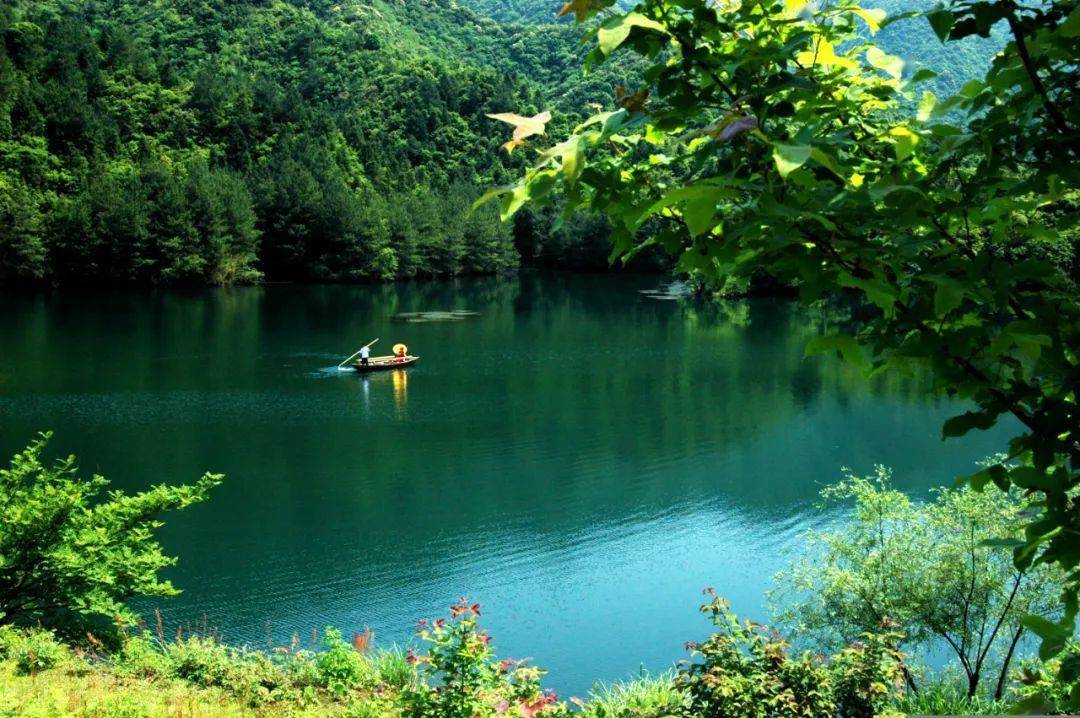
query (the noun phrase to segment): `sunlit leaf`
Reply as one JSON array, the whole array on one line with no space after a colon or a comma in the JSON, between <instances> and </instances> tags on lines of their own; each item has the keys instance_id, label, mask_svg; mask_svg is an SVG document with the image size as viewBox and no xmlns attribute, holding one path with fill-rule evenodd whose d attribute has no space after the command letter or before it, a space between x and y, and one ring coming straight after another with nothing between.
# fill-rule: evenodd
<instances>
[{"instance_id":1,"label":"sunlit leaf","mask_svg":"<svg viewBox=\"0 0 1080 718\"><path fill-rule=\"evenodd\" d=\"M796 145L776 143L773 147L773 157L777 168L782 178L787 178L790 173L804 164L810 158L812 148L808 145Z\"/></svg>"}]
</instances>

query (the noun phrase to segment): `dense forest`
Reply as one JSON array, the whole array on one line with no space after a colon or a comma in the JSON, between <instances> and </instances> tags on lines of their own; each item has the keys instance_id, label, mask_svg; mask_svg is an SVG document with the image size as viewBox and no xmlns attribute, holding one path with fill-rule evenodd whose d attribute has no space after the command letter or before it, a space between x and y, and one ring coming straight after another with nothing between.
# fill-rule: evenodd
<instances>
[{"instance_id":1,"label":"dense forest","mask_svg":"<svg viewBox=\"0 0 1080 718\"><path fill-rule=\"evenodd\" d=\"M608 252L606 221L585 215L560 224L550 211L528 210L504 226L490 208L470 213L471 202L485 189L519 174L527 154L499 152L506 126L485 116L491 113L553 111L550 132L563 132L584 116L590 103L607 101L617 84L634 85L631 61L582 72L582 29L556 19L547 0L510 2L434 0L343 2L328 0L8 0L0 11L0 280L10 282L226 283L258 280L347 281L502 271L527 263L596 268L605 266ZM941 53L923 20L910 37L888 27L882 33L895 46L911 40L910 53ZM945 63L954 75L977 75L994 40L987 40Z\"/></svg>"},{"instance_id":2,"label":"dense forest","mask_svg":"<svg viewBox=\"0 0 1080 718\"><path fill-rule=\"evenodd\" d=\"M341 5L322 0L308 2L203 0L39 0L4 4L0 16L0 275L7 281L182 283L222 283L257 280L360 280L499 271L517 266L520 254L533 261L595 262L606 257L603 239L586 220L552 232L550 217L535 213L512 227L502 225L493 211L468 211L481 190L518 172L522 158L499 152L503 125L484 116L495 112L554 110L565 127L584 111L588 99L603 99L617 79L618 68L582 81L578 30L505 26L443 0Z\"/></svg>"}]
</instances>

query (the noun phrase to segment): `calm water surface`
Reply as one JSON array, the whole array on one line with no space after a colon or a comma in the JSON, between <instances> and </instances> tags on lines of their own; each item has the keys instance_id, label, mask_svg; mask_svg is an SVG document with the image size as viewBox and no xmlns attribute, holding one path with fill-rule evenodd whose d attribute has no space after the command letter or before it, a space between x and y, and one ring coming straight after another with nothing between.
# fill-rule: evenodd
<instances>
[{"instance_id":1,"label":"calm water surface","mask_svg":"<svg viewBox=\"0 0 1080 718\"><path fill-rule=\"evenodd\" d=\"M208 469L229 477L210 502L171 517L162 534L168 549L182 558L170 577L185 593L163 605L169 624L207 619L229 639L261 645L332 623L347 632L370 625L381 643L408 640L417 618L439 616L458 595L480 601L501 655L532 658L551 669L550 684L563 692L584 693L596 678L610 680L667 667L707 628L695 610L703 587L713 586L749 617L766 618L764 596L773 575L799 554L801 532L836 519L814 507L819 487L838 478L841 466L868 472L876 462L892 466L898 484L916 495L943 484L1004 443L1008 427L943 444L939 423L961 406L941 399L922 399L919 381L866 382L835 360L803 358L804 342L827 322L782 300L752 300L708 308L641 294L660 283L653 277L524 275L520 277L387 286L269 287L180 292L71 293L0 297L0 449L7 457L41 429L55 429L54 450L79 454L84 470L101 472L125 489L193 479ZM423 359L411 370L363 377L334 370L335 363L374 336L381 350L400 340ZM479 315L456 322L402 323L398 312L474 310Z\"/></svg>"}]
</instances>

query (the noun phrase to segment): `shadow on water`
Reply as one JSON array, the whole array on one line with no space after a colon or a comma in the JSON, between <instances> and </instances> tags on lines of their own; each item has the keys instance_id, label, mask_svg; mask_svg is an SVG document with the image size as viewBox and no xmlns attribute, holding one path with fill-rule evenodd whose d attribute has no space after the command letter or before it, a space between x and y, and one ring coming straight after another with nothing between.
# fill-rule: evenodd
<instances>
[{"instance_id":1,"label":"shadow on water","mask_svg":"<svg viewBox=\"0 0 1080 718\"><path fill-rule=\"evenodd\" d=\"M78 453L86 471L101 471L124 489L193 479L207 469L229 475L212 500L170 520L163 533L168 549L182 558L171 577L186 592L163 606L170 620L189 620L204 611L229 639L263 644L267 620L277 641L328 623L350 630L370 624L383 640L405 640L415 619L435 614L460 594L480 600L503 653L536 656L562 691L582 692L595 677L611 679L680 659L682 643L705 630L694 605L706 584L733 598L736 609L760 618L770 578L799 551L798 533L832 519L813 509L816 493L846 465L865 472L878 462L894 467L898 485L916 494L945 483L1003 444L1010 426L947 444L940 441L940 422L961 407L943 399L923 399L927 380L886 377L867 384L855 370L829 358L804 358L805 343L837 318L768 298L715 304L657 300L639 292L658 287L657 277L524 274L517 277L390 285L238 288L182 292L98 292L0 297L0 450L9 455L40 429L56 429L55 451ZM413 368L360 376L333 366L375 336L386 348L401 340L423 359ZM476 311L465 321L399 322L397 314Z\"/></svg>"}]
</instances>

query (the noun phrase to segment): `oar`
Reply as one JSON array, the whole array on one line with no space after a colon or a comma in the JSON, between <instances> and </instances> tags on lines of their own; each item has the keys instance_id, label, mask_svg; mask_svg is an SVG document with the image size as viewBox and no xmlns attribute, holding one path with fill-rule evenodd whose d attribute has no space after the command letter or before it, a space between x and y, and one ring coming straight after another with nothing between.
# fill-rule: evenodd
<instances>
[{"instance_id":1,"label":"oar","mask_svg":"<svg viewBox=\"0 0 1080 718\"><path fill-rule=\"evenodd\" d=\"M371 346L379 340L378 337L367 344L359 350L338 365L338 369L344 369L346 364L347 364L358 355L360 354L363 349Z\"/></svg>"}]
</instances>

